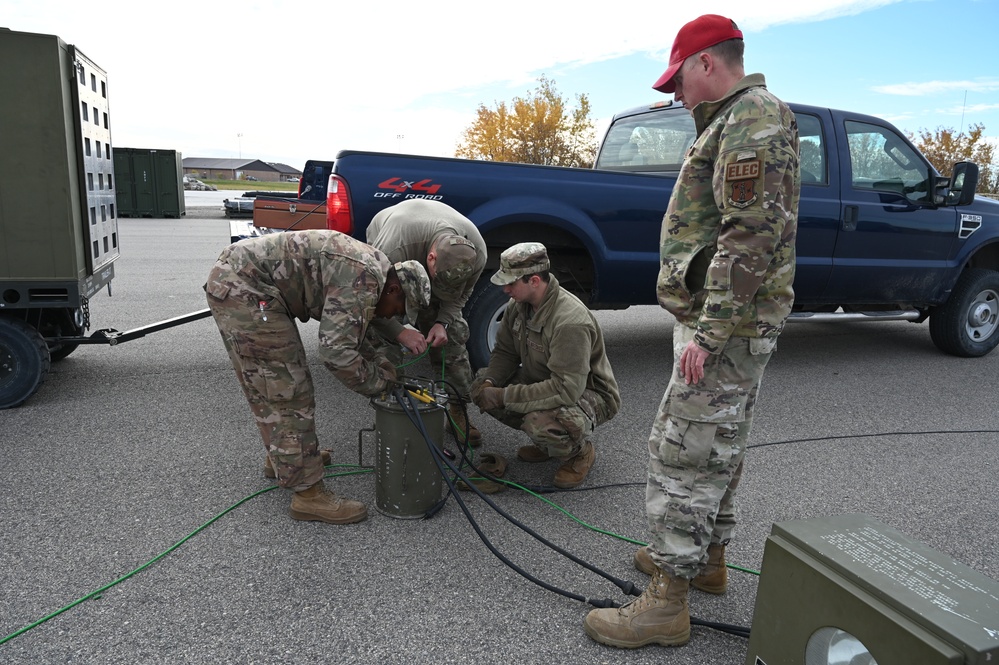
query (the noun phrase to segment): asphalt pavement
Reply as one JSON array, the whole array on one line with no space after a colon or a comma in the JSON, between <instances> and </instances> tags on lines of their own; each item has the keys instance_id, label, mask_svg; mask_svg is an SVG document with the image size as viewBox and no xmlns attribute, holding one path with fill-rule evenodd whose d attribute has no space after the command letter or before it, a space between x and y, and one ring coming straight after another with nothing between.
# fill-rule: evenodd
<instances>
[{"instance_id":1,"label":"asphalt pavement","mask_svg":"<svg viewBox=\"0 0 999 665\"><path fill-rule=\"evenodd\" d=\"M741 664L748 654L745 638L697 626L687 647L619 650L593 643L581 630L586 603L549 591L519 575L488 550L453 498L432 520L398 520L375 510L375 483L369 472L328 480L337 491L369 505L369 520L349 527L297 522L287 517L288 495L262 477L263 447L210 317L115 346L85 345L54 366L44 386L21 407L0 413L5 485L0 502L0 663L642 663ZM999 579L996 514L999 352L980 359L956 359L935 350L925 323L881 322L832 325L801 323L788 326L764 379L740 494L742 522L728 551L729 562L759 572L766 540L774 522L850 513L866 514L993 579ZM536 496L512 489L492 496L494 502L526 526L609 575L645 586L648 579L632 567L633 542L645 542L644 481L647 436L669 374L672 320L656 306L598 313L623 398L622 413L597 431L597 461L582 490ZM189 205L185 219L119 219L121 253L111 294L99 293L91 301L91 329L128 330L205 308L201 283L230 235L219 204ZM613 583L548 548L475 496L462 495L485 537L505 556L547 584L584 597L628 600ZM317 387L319 439L339 464L357 464L359 435L365 464L371 464L374 447L361 431L372 426L374 411L365 399L344 388L318 361L315 322L300 326ZM691 592L691 613L699 619L751 627L759 576L734 570L726 596ZM535 486L549 482L555 464L521 464L515 457L524 436L473 413L488 449L508 457L510 479Z\"/></svg>"}]
</instances>

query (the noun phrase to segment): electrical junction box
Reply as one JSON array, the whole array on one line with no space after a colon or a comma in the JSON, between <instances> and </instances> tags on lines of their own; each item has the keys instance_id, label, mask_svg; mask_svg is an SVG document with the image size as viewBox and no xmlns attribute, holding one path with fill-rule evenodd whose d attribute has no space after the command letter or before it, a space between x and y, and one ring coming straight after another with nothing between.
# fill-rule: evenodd
<instances>
[{"instance_id":1,"label":"electrical junction box","mask_svg":"<svg viewBox=\"0 0 999 665\"><path fill-rule=\"evenodd\" d=\"M746 665L927 665L950 664L973 665L999 663L999 583L865 515L842 515L774 524L766 542Z\"/></svg>"}]
</instances>

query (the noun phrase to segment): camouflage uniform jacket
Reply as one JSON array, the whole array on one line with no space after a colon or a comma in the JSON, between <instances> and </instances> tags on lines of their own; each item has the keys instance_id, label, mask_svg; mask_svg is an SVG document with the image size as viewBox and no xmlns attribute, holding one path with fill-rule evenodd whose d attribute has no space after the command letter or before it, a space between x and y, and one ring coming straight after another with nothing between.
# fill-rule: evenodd
<instances>
[{"instance_id":1,"label":"camouflage uniform jacket","mask_svg":"<svg viewBox=\"0 0 999 665\"><path fill-rule=\"evenodd\" d=\"M692 111L698 136L686 155L663 220L660 247L661 268L657 284L658 301L683 324L695 329L694 343L710 353L718 353L731 336L777 338L790 312L794 297L792 286L795 269L795 243L800 185L798 130L792 110L766 89L763 75L746 75L722 100L698 104Z\"/></svg>"},{"instance_id":2,"label":"camouflage uniform jacket","mask_svg":"<svg viewBox=\"0 0 999 665\"><path fill-rule=\"evenodd\" d=\"M531 304L511 301L503 316L489 364L483 375L492 379L497 386L504 386L504 407L511 411L522 413L576 405L586 388L596 393L606 402L608 420L618 412L620 405L619 389L606 353L601 330L589 309L574 295L560 287L557 278L552 276L545 295L537 310L532 312ZM505 385L515 374L522 384Z\"/></svg>"},{"instance_id":3,"label":"camouflage uniform jacket","mask_svg":"<svg viewBox=\"0 0 999 665\"><path fill-rule=\"evenodd\" d=\"M475 269L468 279L455 291L443 289L437 280L432 280L431 307L438 307L437 320L448 325L461 315L461 311L468 299L486 263L487 247L476 225L449 206L435 201L412 199L383 210L375 215L366 230L366 242L385 252L393 263L416 259L427 270L427 258L435 239L442 235L461 235L474 244L477 257ZM378 321L374 327L389 339L396 339L402 330L402 323L396 319Z\"/></svg>"},{"instance_id":4,"label":"camouflage uniform jacket","mask_svg":"<svg viewBox=\"0 0 999 665\"><path fill-rule=\"evenodd\" d=\"M270 298L263 307L268 311L284 311L304 322L312 319L319 320L319 352L323 363L348 387L362 394L373 395L380 393L386 384L375 362L362 357L360 349L367 327L374 317L376 305L382 293L391 264L383 253L349 236L333 231L308 230L270 234L230 245L226 260L234 273Z\"/></svg>"}]
</instances>

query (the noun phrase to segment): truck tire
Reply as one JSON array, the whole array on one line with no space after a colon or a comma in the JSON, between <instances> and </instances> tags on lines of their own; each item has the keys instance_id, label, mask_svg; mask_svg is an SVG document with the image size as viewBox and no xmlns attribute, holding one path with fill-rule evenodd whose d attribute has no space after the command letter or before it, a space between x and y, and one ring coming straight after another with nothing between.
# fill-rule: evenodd
<instances>
[{"instance_id":1,"label":"truck tire","mask_svg":"<svg viewBox=\"0 0 999 665\"><path fill-rule=\"evenodd\" d=\"M495 345L497 331L504 312L510 299L501 288L491 283L488 278L483 277L479 282L465 306L463 313L469 327L469 339L466 345L473 370L488 366L491 351Z\"/></svg>"},{"instance_id":2,"label":"truck tire","mask_svg":"<svg viewBox=\"0 0 999 665\"><path fill-rule=\"evenodd\" d=\"M34 328L18 319L0 317L0 410L18 406L35 393L44 380L50 368L50 358L48 348L42 335Z\"/></svg>"},{"instance_id":3,"label":"truck tire","mask_svg":"<svg viewBox=\"0 0 999 665\"><path fill-rule=\"evenodd\" d=\"M932 342L941 350L949 354L962 357L978 357L986 355L999 344L999 271L983 269L968 269L963 272L948 300L931 312L929 323Z\"/></svg>"}]
</instances>

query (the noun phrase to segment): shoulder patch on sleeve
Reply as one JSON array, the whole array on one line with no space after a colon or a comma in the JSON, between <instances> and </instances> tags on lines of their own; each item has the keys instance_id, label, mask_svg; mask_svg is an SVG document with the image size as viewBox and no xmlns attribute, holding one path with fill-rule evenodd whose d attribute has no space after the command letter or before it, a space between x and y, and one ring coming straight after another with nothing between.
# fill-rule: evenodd
<instances>
[{"instance_id":1,"label":"shoulder patch on sleeve","mask_svg":"<svg viewBox=\"0 0 999 665\"><path fill-rule=\"evenodd\" d=\"M754 150L743 150L732 155L725 165L725 180L728 203L734 207L742 209L751 205L758 200L757 182L762 174L762 161Z\"/></svg>"}]
</instances>

